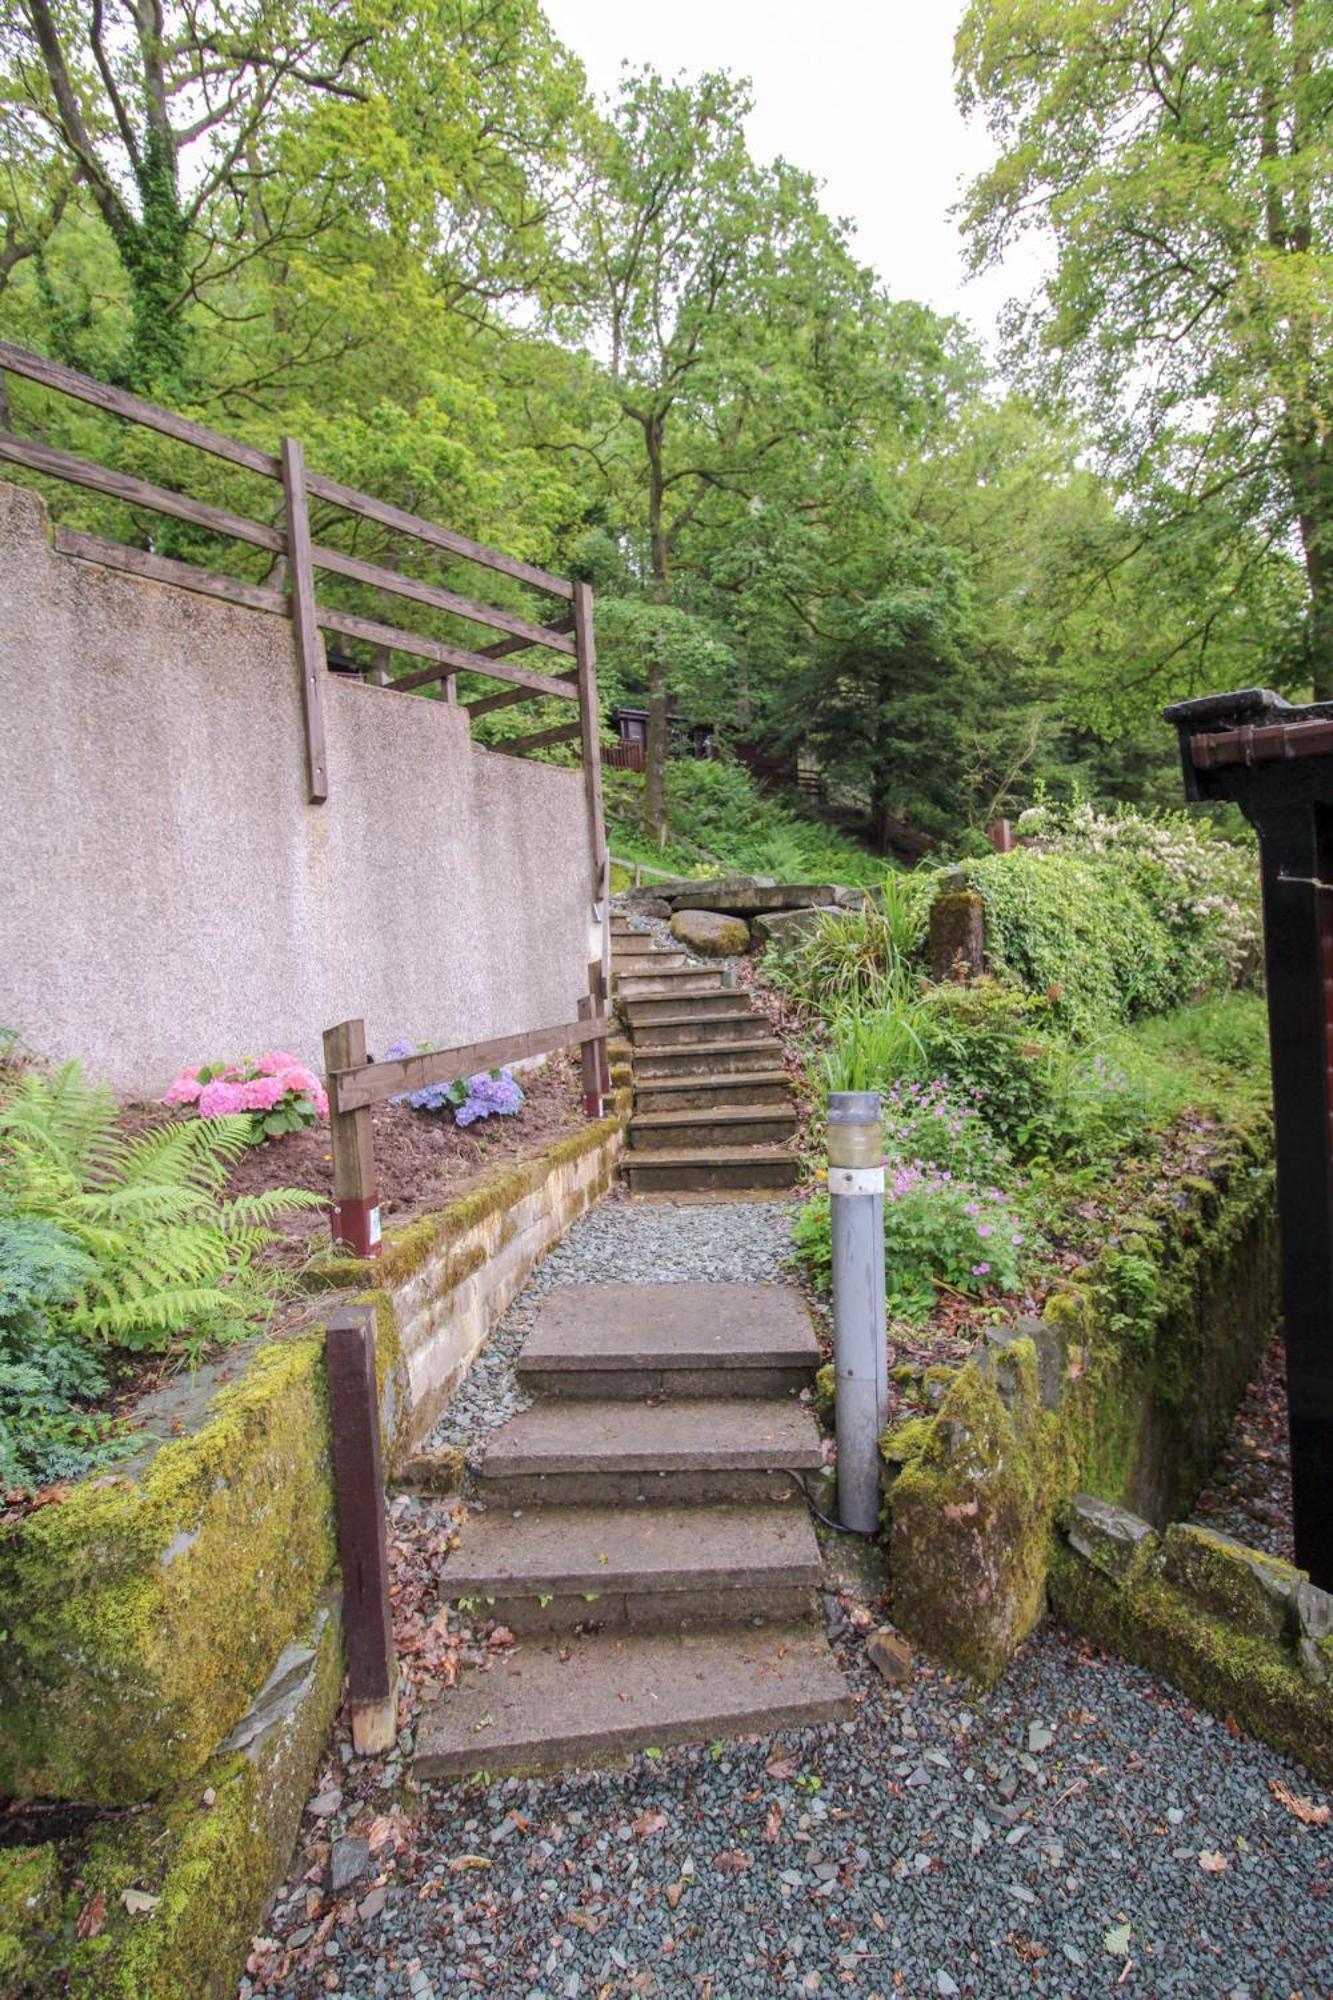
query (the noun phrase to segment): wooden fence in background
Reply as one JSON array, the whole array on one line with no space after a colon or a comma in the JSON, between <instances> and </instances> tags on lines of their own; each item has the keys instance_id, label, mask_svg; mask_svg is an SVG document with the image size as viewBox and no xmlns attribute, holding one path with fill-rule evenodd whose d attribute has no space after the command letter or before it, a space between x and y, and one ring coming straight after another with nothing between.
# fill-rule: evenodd
<instances>
[{"instance_id":1,"label":"wooden fence in background","mask_svg":"<svg viewBox=\"0 0 1333 2000\"><path fill-rule=\"evenodd\" d=\"M276 454L225 435L9 343L0 342L0 373L16 376L197 450L274 484L277 489L269 520L249 518L183 492L79 457L11 430L0 430L0 461L150 513L171 517L271 556L270 578L254 584L133 545L57 525L54 546L69 555L290 620L302 696L308 797L323 802L329 789L324 719L325 631L374 649L379 684L404 695L438 689L446 702L456 703L459 674L483 676L504 686L463 703L469 720L540 696L570 706L570 720L486 746L518 757L555 744L579 745L587 809L594 904L605 900L607 877L591 587L548 572L308 469L300 440L286 436ZM332 524L339 515L374 524L418 551L480 566L556 603L543 618L488 603L313 538L311 501L320 503ZM504 635L498 641L474 648L340 608L319 599L317 577L320 572ZM550 671L514 663L514 655L534 648L558 656ZM386 665L397 654L428 663L394 674Z\"/></svg>"}]
</instances>

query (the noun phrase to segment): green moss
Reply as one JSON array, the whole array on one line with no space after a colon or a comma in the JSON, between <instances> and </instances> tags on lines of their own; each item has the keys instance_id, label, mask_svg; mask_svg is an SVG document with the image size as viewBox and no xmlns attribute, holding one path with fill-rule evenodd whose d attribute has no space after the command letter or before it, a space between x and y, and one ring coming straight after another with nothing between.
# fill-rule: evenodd
<instances>
[{"instance_id":1,"label":"green moss","mask_svg":"<svg viewBox=\"0 0 1333 2000\"><path fill-rule=\"evenodd\" d=\"M292 1633L307 1618L335 1560L322 1340L307 1337L260 1350L242 1382L218 1395L208 1420L194 1436L162 1446L141 1475L85 1480L62 1500L8 1527L0 1538L0 1592L7 1638L0 1656L0 1790L114 1803L138 1801L198 1769L249 1701Z\"/></svg>"},{"instance_id":2,"label":"green moss","mask_svg":"<svg viewBox=\"0 0 1333 2000\"><path fill-rule=\"evenodd\" d=\"M39 1950L59 1922L61 1894L57 1851L53 1845L0 1849L0 1994L11 1996L32 1989L39 1972Z\"/></svg>"},{"instance_id":3,"label":"green moss","mask_svg":"<svg viewBox=\"0 0 1333 2000\"><path fill-rule=\"evenodd\" d=\"M1220 1717L1232 1716L1254 1735L1306 1764L1325 1783L1333 1782L1333 1691L1309 1686L1290 1651L1277 1640L1237 1629L1211 1614L1152 1572L1120 1588L1062 1545L1053 1551L1050 1573L1050 1599L1059 1618L1071 1629L1159 1673Z\"/></svg>"},{"instance_id":4,"label":"green moss","mask_svg":"<svg viewBox=\"0 0 1333 2000\"><path fill-rule=\"evenodd\" d=\"M831 1424L834 1416L836 1399L836 1373L833 1363L825 1363L816 1371L814 1387L815 1410L821 1421L827 1425Z\"/></svg>"},{"instance_id":5,"label":"green moss","mask_svg":"<svg viewBox=\"0 0 1333 2000\"><path fill-rule=\"evenodd\" d=\"M1006 1350L1006 1393L977 1366L957 1372L934 1420L920 1420L891 1491L891 1549L895 1622L931 1651L984 1684L996 1678L1043 1608L1047 1547L1052 1519L1074 1473L1057 1419L1042 1409L1036 1349L1030 1339L1014 1341ZM902 1451L904 1440L899 1435L890 1447Z\"/></svg>"},{"instance_id":6,"label":"green moss","mask_svg":"<svg viewBox=\"0 0 1333 2000\"><path fill-rule=\"evenodd\" d=\"M107 1924L95 1940L61 1942L47 1955L50 1969L79 2000L227 2000L234 1994L253 1932L289 1861L305 1801L339 1697L342 1668L336 1617L325 1618L312 1672L299 1702L261 1734L247 1751L216 1756L188 1785L180 1787L148 1811L119 1821L98 1835L79 1871L85 1897L100 1889L106 1897ZM123 1903L126 1889L138 1889L159 1899L150 1914L130 1915Z\"/></svg>"}]
</instances>

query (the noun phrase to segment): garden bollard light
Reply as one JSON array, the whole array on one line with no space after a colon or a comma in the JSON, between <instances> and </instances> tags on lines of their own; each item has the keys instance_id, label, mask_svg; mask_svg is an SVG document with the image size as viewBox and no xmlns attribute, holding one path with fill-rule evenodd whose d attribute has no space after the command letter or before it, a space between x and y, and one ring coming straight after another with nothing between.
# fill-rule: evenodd
<instances>
[{"instance_id":1,"label":"garden bollard light","mask_svg":"<svg viewBox=\"0 0 1333 2000\"><path fill-rule=\"evenodd\" d=\"M879 1440L888 1418L888 1372L883 1208L885 1183L880 1099L877 1092L832 1092L828 1103L828 1188L830 1193L835 1370L838 1514L844 1527L864 1533L874 1532L880 1523Z\"/></svg>"}]
</instances>

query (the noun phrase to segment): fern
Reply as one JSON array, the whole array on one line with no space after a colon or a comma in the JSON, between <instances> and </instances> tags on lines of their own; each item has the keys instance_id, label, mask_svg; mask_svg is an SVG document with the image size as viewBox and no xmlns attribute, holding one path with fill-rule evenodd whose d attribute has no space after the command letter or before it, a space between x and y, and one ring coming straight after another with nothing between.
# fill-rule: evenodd
<instances>
[{"instance_id":1,"label":"fern","mask_svg":"<svg viewBox=\"0 0 1333 2000\"><path fill-rule=\"evenodd\" d=\"M54 1321L86 1340L135 1349L161 1349L177 1338L228 1339L245 1334L271 1302L281 1278L260 1262L260 1253L273 1239L271 1224L292 1209L322 1206L321 1196L288 1188L227 1201L224 1189L231 1165L250 1143L248 1116L168 1123L132 1137L122 1133L111 1092L91 1086L73 1062L52 1074L24 1074L0 1108L0 1198L21 1217L39 1219L57 1231L85 1260L87 1269L53 1313Z\"/></svg>"}]
</instances>

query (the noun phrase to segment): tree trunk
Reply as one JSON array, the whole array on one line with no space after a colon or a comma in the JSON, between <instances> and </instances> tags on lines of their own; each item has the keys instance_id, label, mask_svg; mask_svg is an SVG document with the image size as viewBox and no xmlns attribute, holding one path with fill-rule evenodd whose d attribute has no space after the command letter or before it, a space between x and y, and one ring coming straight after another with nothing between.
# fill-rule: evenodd
<instances>
[{"instance_id":1,"label":"tree trunk","mask_svg":"<svg viewBox=\"0 0 1333 2000\"><path fill-rule=\"evenodd\" d=\"M645 784L644 813L646 830L661 848L667 840L666 768L669 744L668 669L664 655L665 635L657 635L650 660L647 739L645 749ZM649 461L649 521L652 595L656 603L666 605L669 596L668 549L663 522L664 494L662 455L665 415L655 411L643 428Z\"/></svg>"},{"instance_id":2,"label":"tree trunk","mask_svg":"<svg viewBox=\"0 0 1333 2000\"><path fill-rule=\"evenodd\" d=\"M1297 517L1307 581L1307 643L1314 700L1333 700L1333 466L1321 441L1308 435L1288 453L1289 475L1297 503Z\"/></svg>"}]
</instances>

